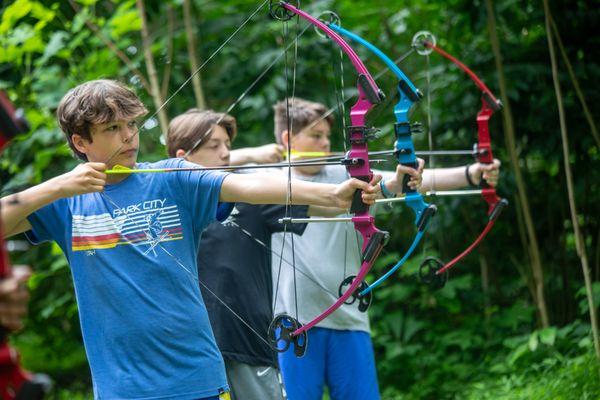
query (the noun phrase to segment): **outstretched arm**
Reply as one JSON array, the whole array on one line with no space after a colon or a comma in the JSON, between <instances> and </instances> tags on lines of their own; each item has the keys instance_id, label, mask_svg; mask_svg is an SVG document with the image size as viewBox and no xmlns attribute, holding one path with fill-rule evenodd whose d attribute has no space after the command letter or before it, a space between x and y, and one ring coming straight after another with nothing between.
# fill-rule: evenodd
<instances>
[{"instance_id":1,"label":"outstretched arm","mask_svg":"<svg viewBox=\"0 0 600 400\"><path fill-rule=\"evenodd\" d=\"M482 180L486 181L490 186L495 187L498 182L501 164L499 160L495 159L492 164L488 164L476 163L458 167L446 168L426 169L423 174L423 182L420 191L425 192L433 190L439 191L448 190L453 190L469 186L471 183L476 186L480 184ZM469 177L471 182L467 178L467 172Z\"/></svg>"},{"instance_id":2,"label":"outstretched arm","mask_svg":"<svg viewBox=\"0 0 600 400\"><path fill-rule=\"evenodd\" d=\"M1 199L1 210L2 232L5 238L28 230L32 228L27 219L29 215L48 204L61 198L71 197L80 194L103 191L106 181L106 176L103 172L106 168L105 163L87 163L79 165L71 171L15 194L9 195Z\"/></svg>"},{"instance_id":3,"label":"outstretched arm","mask_svg":"<svg viewBox=\"0 0 600 400\"><path fill-rule=\"evenodd\" d=\"M350 179L340 184L333 184L317 183L294 179L291 181L292 189L291 204L336 207L346 209L350 207L355 190L362 190L362 201L367 204L374 204L380 190L378 183L381 178L378 174L369 184L356 179ZM228 202L244 202L254 204L286 204L289 184L287 177L273 174L229 174L223 182L219 201Z\"/></svg>"},{"instance_id":4,"label":"outstretched arm","mask_svg":"<svg viewBox=\"0 0 600 400\"><path fill-rule=\"evenodd\" d=\"M250 147L233 150L230 153L230 165L238 166L251 163L262 164L279 162L283 160L284 148L283 146L275 143L265 145L256 147Z\"/></svg>"}]
</instances>

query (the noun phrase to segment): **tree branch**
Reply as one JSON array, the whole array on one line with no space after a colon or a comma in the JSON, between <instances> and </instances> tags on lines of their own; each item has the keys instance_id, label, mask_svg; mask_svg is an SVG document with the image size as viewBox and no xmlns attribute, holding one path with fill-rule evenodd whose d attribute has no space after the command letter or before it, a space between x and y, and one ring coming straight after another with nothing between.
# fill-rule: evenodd
<instances>
[{"instance_id":1,"label":"tree branch","mask_svg":"<svg viewBox=\"0 0 600 400\"><path fill-rule=\"evenodd\" d=\"M550 22L559 48L564 62L566 66L578 98L582 106L586 118L590 127L593 136L596 142L597 147L600 148L600 137L595 122L584 97L577 78L574 72L570 61L565 50L558 30L552 17L550 15Z\"/></svg>"},{"instance_id":2,"label":"tree branch","mask_svg":"<svg viewBox=\"0 0 600 400\"><path fill-rule=\"evenodd\" d=\"M116 44L109 39L102 33L100 28L95 24L91 22L87 17L84 22L92 32L125 64L129 70L139 77L141 83L145 90L149 93L151 92L150 86L148 82L143 73L134 66L134 62L123 52L116 46ZM73 9L76 13L80 13L81 10L78 6L73 0L69 0L69 3Z\"/></svg>"}]
</instances>

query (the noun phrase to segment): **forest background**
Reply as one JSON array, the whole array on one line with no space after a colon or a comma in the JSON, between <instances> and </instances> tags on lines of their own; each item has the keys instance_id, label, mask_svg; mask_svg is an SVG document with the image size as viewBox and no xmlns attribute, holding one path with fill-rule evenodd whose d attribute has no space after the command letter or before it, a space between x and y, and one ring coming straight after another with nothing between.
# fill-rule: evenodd
<instances>
[{"instance_id":1,"label":"forest background","mask_svg":"<svg viewBox=\"0 0 600 400\"><path fill-rule=\"evenodd\" d=\"M600 304L599 137L595 122L599 109L599 9L594 1L491 0L399 1L301 1L301 7L314 14L330 9L339 15L343 26L365 37L394 59L410 52L412 36L421 29L433 32L440 46L470 66L504 102L504 109L493 116L490 126L493 150L504 165L498 191L511 202L483 244L452 271L449 282L439 291L422 285L414 275L426 255L449 260L471 242L486 223L485 204L480 197L435 198L439 211L419 252L377 292L370 310L380 385L384 399L530 399L595 399L600 398L599 353L590 317ZM61 97L70 88L89 79L116 78L134 87L153 113L261 4L257 1L178 0L174 1L18 1L2 3L0 29L0 86L26 114L32 130L14 141L0 157L0 177L4 195L72 169L76 164L55 121L54 112ZM69 268L58 247L49 244L19 251L19 242L13 242L12 262L32 265L30 316L23 331L11 337L28 369L48 373L55 381L52 398L91 398L91 383L82 342ZM270 19L265 5L149 123L141 135L140 160L156 160L166 156L159 134L169 119L193 106L224 111L279 55L305 23L291 20L287 37L282 32L283 23ZM480 92L460 70L434 53L428 59L413 52L398 65L426 95L411 116L424 124L425 133L414 136L417 149L469 149L476 140L475 118L480 106ZM297 57L287 52L288 70L296 65L295 95L334 105L341 75L339 49L310 29L299 38ZM280 58L232 112L241 128L234 147L257 146L273 142L272 104L286 95L285 64ZM377 275L403 254L414 233L413 216L405 207L395 206L376 223L393 234L375 269ZM391 101L372 120L387 136L372 143L372 150L388 149L393 145ZM353 96L354 70L344 58L344 98ZM386 67L362 48L353 45L374 75ZM377 80L380 87L393 99L396 82L389 72ZM469 159L435 158L435 167L465 164ZM341 128L333 132L333 150L343 150ZM553 73L547 33L552 37L556 69Z\"/></svg>"}]
</instances>

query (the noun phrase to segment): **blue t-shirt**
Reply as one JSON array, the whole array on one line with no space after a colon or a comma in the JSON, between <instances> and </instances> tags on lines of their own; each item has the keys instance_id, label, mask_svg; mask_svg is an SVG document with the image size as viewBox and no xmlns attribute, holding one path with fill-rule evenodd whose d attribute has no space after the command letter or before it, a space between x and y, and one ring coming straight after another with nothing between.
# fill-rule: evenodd
<instances>
[{"instance_id":1,"label":"blue t-shirt","mask_svg":"<svg viewBox=\"0 0 600 400\"><path fill-rule=\"evenodd\" d=\"M56 201L31 214L28 219L33 228L27 235L34 244L53 239L61 247L71 266L78 304L84 341L94 384L94 396L98 399L196 399L216 395L227 388L224 364L213 335L206 309L199 290L196 259L198 251L211 251L198 248L202 230L218 217L227 218L226 207L219 207L219 194L225 173L205 171L155 174L132 174L118 184L106 186L104 193L92 193ZM137 164L138 169L190 167L194 166L178 158L151 163Z\"/></svg>"}]
</instances>

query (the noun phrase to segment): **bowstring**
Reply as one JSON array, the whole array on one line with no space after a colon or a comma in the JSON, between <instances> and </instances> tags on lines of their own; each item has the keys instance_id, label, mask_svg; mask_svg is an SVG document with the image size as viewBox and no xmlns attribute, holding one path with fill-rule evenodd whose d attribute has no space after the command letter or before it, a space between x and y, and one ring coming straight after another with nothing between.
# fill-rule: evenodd
<instances>
[{"instance_id":1,"label":"bowstring","mask_svg":"<svg viewBox=\"0 0 600 400\"><path fill-rule=\"evenodd\" d=\"M345 103L346 102L344 90L345 86L344 75L344 53L339 47L337 53L334 47L334 52L339 56L338 63L333 62L333 70L334 76L333 78L336 103L335 109L340 110L340 122L343 135L343 142L344 154L348 153L348 139L347 134L346 111ZM348 238L349 234L352 235L349 231L350 227L348 222L344 222L344 251L343 272L342 281L346 280L348 265ZM358 257L359 261L361 257L360 248L361 250L359 234L354 228L353 230L357 246ZM338 81L335 75L339 70L339 76L340 86L338 87L337 83ZM319 118L322 120L323 116ZM335 67L337 63L337 69Z\"/></svg>"},{"instance_id":2,"label":"bowstring","mask_svg":"<svg viewBox=\"0 0 600 400\"><path fill-rule=\"evenodd\" d=\"M242 232L256 243L265 249L273 255L277 256L284 263L289 267L293 267L293 264L285 258L284 258L282 254L277 253L274 249L262 241L255 237L252 233L245 229L234 221L229 221L227 222L239 228ZM297 268L297 272L299 273L314 284L325 292L331 295L336 300L338 296L319 282L308 272L300 268Z\"/></svg>"},{"instance_id":3,"label":"bowstring","mask_svg":"<svg viewBox=\"0 0 600 400\"><path fill-rule=\"evenodd\" d=\"M288 136L290 141L288 147L288 183L290 209L291 209L292 199L291 163L291 142L293 134L293 118L294 114L292 113L290 119L289 110L288 108L289 133ZM295 258L294 233L292 232L290 236L291 238L291 243L293 270L294 291L295 303L295 315L297 321L298 319L298 301L297 284L296 271ZM296 85L297 61L298 53L298 41L297 37L294 41L294 52L292 74L292 98L291 103L293 108L294 104ZM296 31L298 30L299 22L299 16L296 14ZM298 0L298 7L300 7L300 3ZM287 99L287 92L286 97Z\"/></svg>"},{"instance_id":4,"label":"bowstring","mask_svg":"<svg viewBox=\"0 0 600 400\"><path fill-rule=\"evenodd\" d=\"M287 53L289 46L284 50L284 66L286 117L286 125L288 137L287 152L287 173L288 183L286 192L285 213L286 218L290 217L292 198L292 189L291 158L292 132L293 124L290 117L289 74L288 56ZM283 259L283 255L285 248L288 225L285 223L283 233L280 253L281 255L278 270L275 290L273 300L273 315L275 312L278 298L280 281ZM296 319L298 315L295 257L293 233L291 234L292 262ZM288 21L283 21L282 26L282 34L284 47L288 40L288 29L289 31ZM297 56L297 37L294 41L295 47L294 55ZM295 90L295 69L294 71L294 87Z\"/></svg>"},{"instance_id":5,"label":"bowstring","mask_svg":"<svg viewBox=\"0 0 600 400\"><path fill-rule=\"evenodd\" d=\"M199 74L204 67L232 40L269 1L270 0L265 0L243 21L241 25L236 28L233 33L229 35L221 45L215 50L211 54L170 96L160 105L150 117L146 118L144 122L141 126L135 133L130 140L139 134L142 129L146 129L147 124L158 115L158 114L197 74ZM124 147L129 142L125 142L109 157L105 164L107 164L118 154L119 154Z\"/></svg>"},{"instance_id":6,"label":"bowstring","mask_svg":"<svg viewBox=\"0 0 600 400\"><path fill-rule=\"evenodd\" d=\"M432 123L432 115L431 110L432 98L431 94L432 90L431 83L431 70L430 55L425 53L425 77L426 109L427 131L428 148L430 155L428 160L429 164L428 168L432 169L431 182L432 186L430 190L431 194L435 197L436 187L435 160L435 156L433 153L434 145ZM423 245L421 247L421 255L424 260L429 249L429 242L426 236L423 241ZM434 223L433 221L428 223Z\"/></svg>"}]
</instances>

